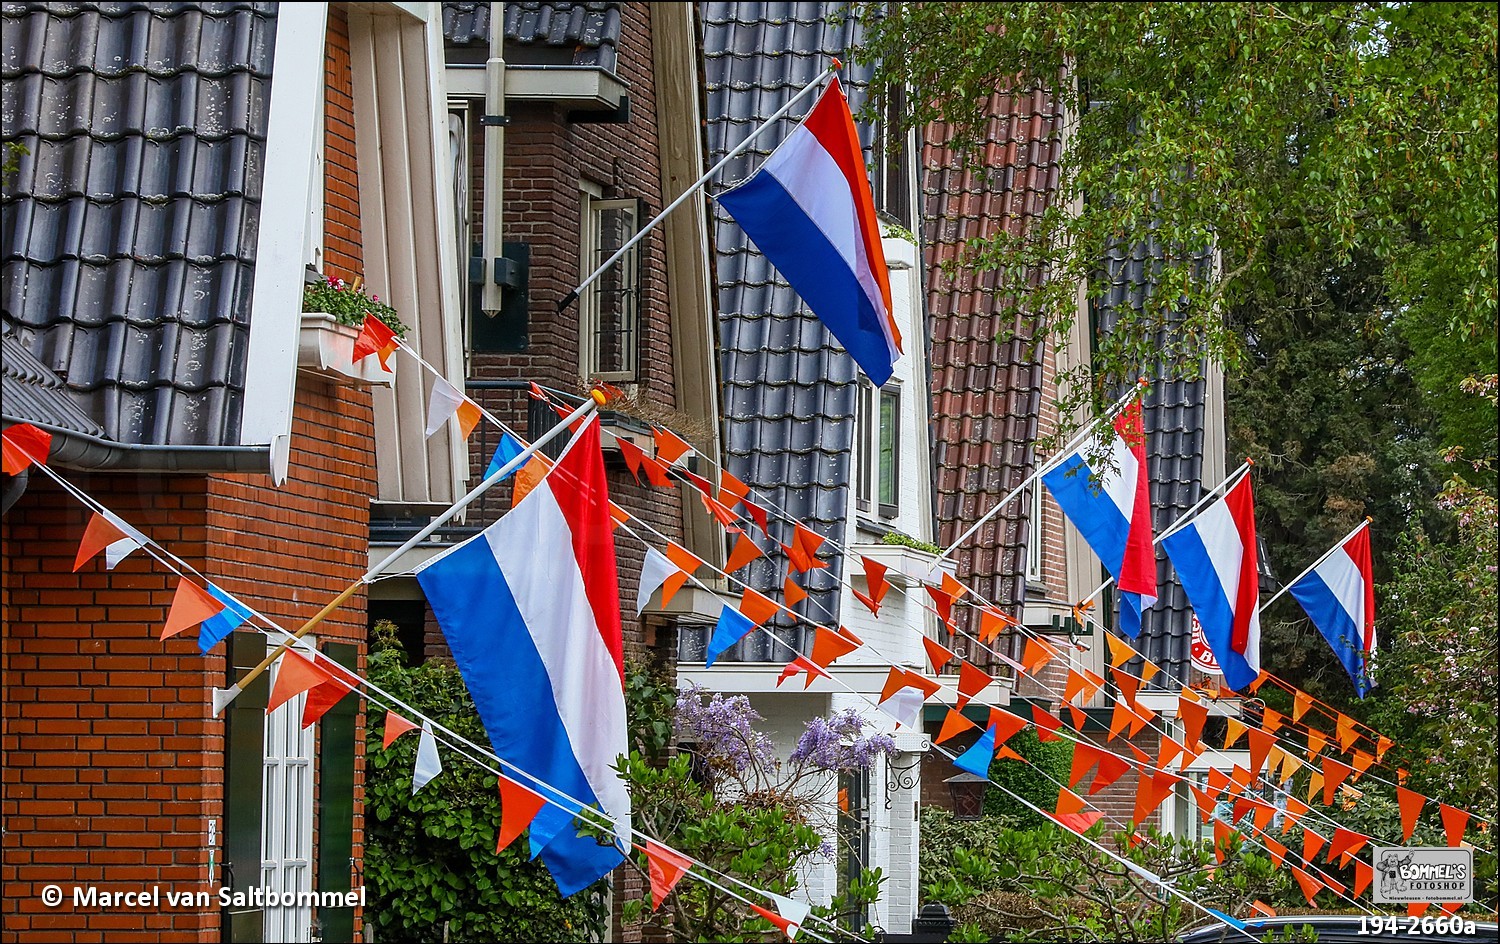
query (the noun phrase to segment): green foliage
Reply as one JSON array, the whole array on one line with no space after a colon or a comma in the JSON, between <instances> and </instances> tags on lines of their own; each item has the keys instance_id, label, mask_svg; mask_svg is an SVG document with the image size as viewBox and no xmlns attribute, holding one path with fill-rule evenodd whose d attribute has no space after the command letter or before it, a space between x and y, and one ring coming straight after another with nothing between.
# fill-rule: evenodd
<instances>
[{"instance_id":1,"label":"green foliage","mask_svg":"<svg viewBox=\"0 0 1500 944\"><path fill-rule=\"evenodd\" d=\"M942 549L931 542L927 542L898 531L888 531L882 535L881 542L888 545L909 547L934 554L940 553Z\"/></svg>"},{"instance_id":2,"label":"green foliage","mask_svg":"<svg viewBox=\"0 0 1500 944\"><path fill-rule=\"evenodd\" d=\"M911 124L948 121L954 145L981 156L994 91L1042 85L1054 91L1068 112L1069 143L1061 159L1059 189L1049 208L1028 231L969 241L964 265L999 272L998 321L1065 338L1078 314L1077 287L1098 299L1106 288L1097 273L1110 250L1150 241L1160 262L1148 295L1096 344L1093 363L1070 373L1066 407L1090 397L1102 404L1108 385L1155 373L1155 365L1192 377L1209 354L1235 372L1255 341L1229 312L1277 320L1295 315L1295 298L1278 299L1274 291L1292 257L1325 274L1364 264L1383 304L1377 310L1416 351L1415 377L1432 392L1443 388L1448 352L1465 345L1480 364L1496 357L1497 9L1488 3L1132 4L1021 2L1000 4L859 4L869 28L865 57L876 61L878 86L913 86ZM1024 288L1026 271L1049 271L1044 285ZM1222 264L1201 265L1211 251Z\"/></svg>"},{"instance_id":3,"label":"green foliage","mask_svg":"<svg viewBox=\"0 0 1500 944\"><path fill-rule=\"evenodd\" d=\"M922 814L921 870L923 899L948 904L960 926L950 940L1070 941L1074 940L1165 941L1204 919L1202 913L1175 896L1162 895L1153 884L1066 832L1050 824L1033 829L1016 829L1001 817L961 824L944 810L926 809ZM1211 844L1185 841L1150 830L1132 847L1126 834L1105 835L1102 823L1088 835L1129 861L1169 881L1187 897L1227 913L1244 915L1257 898L1275 906L1292 903L1295 893L1284 872L1274 869L1269 859L1236 841L1216 866Z\"/></svg>"},{"instance_id":4,"label":"green foliage","mask_svg":"<svg viewBox=\"0 0 1500 944\"><path fill-rule=\"evenodd\" d=\"M399 318L394 308L378 299L378 295L370 295L365 292L357 278L354 284L346 283L343 279L327 278L305 287L303 312L323 312L333 315L338 323L351 326L361 326L367 314L375 317L388 327L399 337L404 338L408 328Z\"/></svg>"},{"instance_id":5,"label":"green foliage","mask_svg":"<svg viewBox=\"0 0 1500 944\"><path fill-rule=\"evenodd\" d=\"M372 723L367 731L365 873L371 896L367 917L382 942L426 942L444 940L578 940L603 938L607 919L601 885L564 901L540 861L528 861L525 841L518 841L498 855L494 852L501 813L495 775L473 763L450 758L440 776L413 796L411 778L418 737L402 736L387 750L380 748L384 730ZM488 741L458 670L450 664L433 662L407 667L394 624L383 621L376 626L367 673L373 682L460 734L482 745Z\"/></svg>"},{"instance_id":6,"label":"green foliage","mask_svg":"<svg viewBox=\"0 0 1500 944\"><path fill-rule=\"evenodd\" d=\"M648 763L655 765L661 763L672 743L672 718L677 699L677 691L671 677L661 666L627 661L625 681L625 699L632 749L641 753Z\"/></svg>"},{"instance_id":7,"label":"green foliage","mask_svg":"<svg viewBox=\"0 0 1500 944\"><path fill-rule=\"evenodd\" d=\"M1005 817L1020 828L1036 828L1048 821L1013 798L1006 789L1022 797L1044 810L1054 809L1059 791L1058 782L1066 783L1071 767L1073 747L1071 742L1064 739L1042 743L1033 728L1029 727L1008 739L1006 745L1026 759L1029 763L997 758L992 762L989 773L990 781L1005 789L987 788L982 809L988 815Z\"/></svg>"}]
</instances>

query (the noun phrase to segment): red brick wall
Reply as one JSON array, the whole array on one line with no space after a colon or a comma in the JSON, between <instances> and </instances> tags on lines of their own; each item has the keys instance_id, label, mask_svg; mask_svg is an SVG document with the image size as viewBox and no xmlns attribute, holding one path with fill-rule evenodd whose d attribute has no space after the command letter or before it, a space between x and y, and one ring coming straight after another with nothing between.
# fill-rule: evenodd
<instances>
[{"instance_id":1,"label":"red brick wall","mask_svg":"<svg viewBox=\"0 0 1500 944\"><path fill-rule=\"evenodd\" d=\"M325 78L324 195L324 271L327 276L349 279L363 275L363 265L351 66L347 15L343 7L333 6L329 14Z\"/></svg>"}]
</instances>

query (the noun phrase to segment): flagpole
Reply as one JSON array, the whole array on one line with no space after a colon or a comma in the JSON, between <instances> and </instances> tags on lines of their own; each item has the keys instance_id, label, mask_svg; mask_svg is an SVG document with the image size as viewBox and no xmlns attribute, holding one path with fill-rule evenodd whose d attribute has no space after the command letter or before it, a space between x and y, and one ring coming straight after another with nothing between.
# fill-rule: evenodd
<instances>
[{"instance_id":1,"label":"flagpole","mask_svg":"<svg viewBox=\"0 0 1500 944\"><path fill-rule=\"evenodd\" d=\"M938 554L928 572L929 577L937 570L937 563L949 557L953 551L976 532L988 521L1026 488L1064 459L1090 434L1094 426L1090 423L1052 457L1042 464L1000 500L976 522L946 548ZM1126 402L1149 383L1142 377L1138 382L1110 407L1101 419L1108 419L1116 415Z\"/></svg>"},{"instance_id":2,"label":"flagpole","mask_svg":"<svg viewBox=\"0 0 1500 944\"><path fill-rule=\"evenodd\" d=\"M1288 592L1292 586L1300 581L1341 547L1361 530L1366 528L1374 521L1368 515L1361 523L1333 545L1297 576L1283 586L1270 598L1261 604L1262 609L1266 608Z\"/></svg>"},{"instance_id":3,"label":"flagpole","mask_svg":"<svg viewBox=\"0 0 1500 944\"><path fill-rule=\"evenodd\" d=\"M406 553L429 537L491 487L504 479L569 426L597 409L604 401L603 391L595 390L579 407L527 447L495 473L487 477L451 506L366 572L301 626L228 689L215 689L213 693L213 714L217 715L249 685L265 672L274 661L363 587L371 582Z\"/></svg>"},{"instance_id":4,"label":"flagpole","mask_svg":"<svg viewBox=\"0 0 1500 944\"><path fill-rule=\"evenodd\" d=\"M582 291L597 279L679 206L700 189L720 170L750 147L754 140L793 108L795 104L811 92L826 78L843 66L837 58L832 58L832 63L747 135L745 139L727 153L681 194L649 221L631 238L558 302L557 311L562 312L577 299Z\"/></svg>"},{"instance_id":5,"label":"flagpole","mask_svg":"<svg viewBox=\"0 0 1500 944\"><path fill-rule=\"evenodd\" d=\"M1247 458L1241 465L1211 490L1203 495L1195 504L1185 511L1160 535L1153 538L1153 547L1160 544L1164 539L1190 522L1193 516L1218 494L1235 484L1244 473L1254 465L1253 459ZM1114 577L1109 577L1087 596L1080 600L1074 605L1081 605L1092 600L1114 583Z\"/></svg>"}]
</instances>

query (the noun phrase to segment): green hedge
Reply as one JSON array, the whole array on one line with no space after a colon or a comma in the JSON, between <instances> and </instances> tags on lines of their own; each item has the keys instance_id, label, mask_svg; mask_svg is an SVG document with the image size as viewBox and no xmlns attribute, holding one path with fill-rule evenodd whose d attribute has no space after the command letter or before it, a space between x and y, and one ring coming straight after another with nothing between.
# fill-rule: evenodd
<instances>
[{"instance_id":1,"label":"green hedge","mask_svg":"<svg viewBox=\"0 0 1500 944\"><path fill-rule=\"evenodd\" d=\"M991 763L989 777L994 783L1024 798L1044 810L1054 810L1059 791L1059 783L1066 784L1072 761L1072 742L1062 739L1045 743L1039 740L1034 730L1028 728L1009 738L1005 745L1028 760L1030 764L1008 759L997 759ZM1049 822L1002 790L990 785L986 790L983 808L985 815L1005 817L1016 829L1033 829Z\"/></svg>"}]
</instances>

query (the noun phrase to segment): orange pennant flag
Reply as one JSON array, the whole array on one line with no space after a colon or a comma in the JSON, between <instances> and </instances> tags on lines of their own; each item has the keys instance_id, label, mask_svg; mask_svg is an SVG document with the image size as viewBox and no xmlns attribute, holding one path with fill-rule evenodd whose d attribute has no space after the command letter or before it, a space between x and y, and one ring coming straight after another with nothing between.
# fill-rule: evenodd
<instances>
[{"instance_id":1,"label":"orange pennant flag","mask_svg":"<svg viewBox=\"0 0 1500 944\"><path fill-rule=\"evenodd\" d=\"M816 627L811 662L825 669L838 658L859 648L859 643L831 630L821 627Z\"/></svg>"},{"instance_id":2,"label":"orange pennant flag","mask_svg":"<svg viewBox=\"0 0 1500 944\"><path fill-rule=\"evenodd\" d=\"M1018 625L1017 621L996 607L984 607L981 611L981 642L987 644L999 636L1006 628Z\"/></svg>"},{"instance_id":3,"label":"orange pennant flag","mask_svg":"<svg viewBox=\"0 0 1500 944\"><path fill-rule=\"evenodd\" d=\"M725 573L734 573L756 559L762 556L763 552L755 542L746 534L742 533L738 537L734 548L725 566Z\"/></svg>"},{"instance_id":4,"label":"orange pennant flag","mask_svg":"<svg viewBox=\"0 0 1500 944\"><path fill-rule=\"evenodd\" d=\"M1121 734L1135 717L1123 699L1114 703L1112 711L1107 740L1112 740Z\"/></svg>"},{"instance_id":5,"label":"orange pennant flag","mask_svg":"<svg viewBox=\"0 0 1500 944\"><path fill-rule=\"evenodd\" d=\"M1071 787L1076 787L1081 779L1106 755L1096 747L1081 741L1074 745L1068 784Z\"/></svg>"},{"instance_id":6,"label":"orange pennant flag","mask_svg":"<svg viewBox=\"0 0 1500 944\"><path fill-rule=\"evenodd\" d=\"M789 608L806 599L808 595L792 578L790 574L784 579L784 597L785 605Z\"/></svg>"},{"instance_id":7,"label":"orange pennant flag","mask_svg":"<svg viewBox=\"0 0 1500 944\"><path fill-rule=\"evenodd\" d=\"M1459 847L1462 843L1463 837L1470 814L1464 810L1456 808L1444 803L1440 803L1440 814L1447 838L1447 842L1450 847Z\"/></svg>"},{"instance_id":8,"label":"orange pennant flag","mask_svg":"<svg viewBox=\"0 0 1500 944\"><path fill-rule=\"evenodd\" d=\"M1265 669L1258 672L1256 678L1250 682L1248 686L1249 690L1252 694L1258 692L1259 688L1270 678L1270 674Z\"/></svg>"},{"instance_id":9,"label":"orange pennant flag","mask_svg":"<svg viewBox=\"0 0 1500 944\"><path fill-rule=\"evenodd\" d=\"M895 667L891 667L877 703L883 703L908 685L906 670Z\"/></svg>"},{"instance_id":10,"label":"orange pennant flag","mask_svg":"<svg viewBox=\"0 0 1500 944\"><path fill-rule=\"evenodd\" d=\"M1076 670L1069 668L1063 694L1063 700L1069 702L1075 702L1088 686L1088 681ZM1091 697L1092 691L1085 698Z\"/></svg>"},{"instance_id":11,"label":"orange pennant flag","mask_svg":"<svg viewBox=\"0 0 1500 944\"><path fill-rule=\"evenodd\" d=\"M1134 708L1137 700L1137 694L1140 681L1138 677L1132 676L1118 668L1113 668L1111 672L1121 697Z\"/></svg>"},{"instance_id":12,"label":"orange pennant flag","mask_svg":"<svg viewBox=\"0 0 1500 944\"><path fill-rule=\"evenodd\" d=\"M639 476L647 454L627 438L621 437L615 440L628 469L639 484Z\"/></svg>"},{"instance_id":13,"label":"orange pennant flag","mask_svg":"<svg viewBox=\"0 0 1500 944\"><path fill-rule=\"evenodd\" d=\"M666 548L665 556L679 570L664 581L662 590L661 605L665 608L691 575L704 566L704 562L681 546L669 541Z\"/></svg>"},{"instance_id":14,"label":"orange pennant flag","mask_svg":"<svg viewBox=\"0 0 1500 944\"><path fill-rule=\"evenodd\" d=\"M482 416L482 412L479 406L465 397L460 403L455 412L462 437L467 440L477 426Z\"/></svg>"},{"instance_id":15,"label":"orange pennant flag","mask_svg":"<svg viewBox=\"0 0 1500 944\"><path fill-rule=\"evenodd\" d=\"M1323 765L1324 782L1323 789L1323 805L1332 805L1334 796L1339 787L1352 771L1352 767L1330 758L1325 758Z\"/></svg>"},{"instance_id":16,"label":"orange pennant flag","mask_svg":"<svg viewBox=\"0 0 1500 944\"><path fill-rule=\"evenodd\" d=\"M941 588L924 584L924 588L933 601L937 613L941 622L948 623L951 618L951 611L954 598Z\"/></svg>"},{"instance_id":17,"label":"orange pennant flag","mask_svg":"<svg viewBox=\"0 0 1500 944\"><path fill-rule=\"evenodd\" d=\"M1309 905L1316 908L1315 897L1325 887L1318 879L1295 866L1289 866Z\"/></svg>"},{"instance_id":18,"label":"orange pennant flag","mask_svg":"<svg viewBox=\"0 0 1500 944\"><path fill-rule=\"evenodd\" d=\"M783 546L793 567L804 573L812 569L825 568L829 565L816 557L817 549L824 543L824 538L800 523L795 523L794 528L794 537L791 544Z\"/></svg>"},{"instance_id":19,"label":"orange pennant flag","mask_svg":"<svg viewBox=\"0 0 1500 944\"><path fill-rule=\"evenodd\" d=\"M880 603L872 598L868 595L860 590L851 588L853 595L875 616L879 616Z\"/></svg>"},{"instance_id":20,"label":"orange pennant flag","mask_svg":"<svg viewBox=\"0 0 1500 944\"><path fill-rule=\"evenodd\" d=\"M399 346L394 331L381 320L367 313L364 318L360 331L355 340L352 351L352 361L357 362L372 353L377 354L381 365L388 372L392 372L387 363L388 356Z\"/></svg>"},{"instance_id":21,"label":"orange pennant flag","mask_svg":"<svg viewBox=\"0 0 1500 944\"><path fill-rule=\"evenodd\" d=\"M1223 746L1223 750L1230 750L1239 739L1248 730L1247 725L1234 718L1226 718L1226 734Z\"/></svg>"},{"instance_id":22,"label":"orange pennant flag","mask_svg":"<svg viewBox=\"0 0 1500 944\"><path fill-rule=\"evenodd\" d=\"M1262 833L1272 824L1276 810L1271 804L1257 801L1254 805L1254 825L1257 832Z\"/></svg>"},{"instance_id":23,"label":"orange pennant flag","mask_svg":"<svg viewBox=\"0 0 1500 944\"><path fill-rule=\"evenodd\" d=\"M1367 843L1369 838L1338 825L1330 842L1326 853L1327 861L1332 864L1336 858L1343 858L1339 863L1340 867L1347 867L1347 860L1355 856L1362 847Z\"/></svg>"},{"instance_id":24,"label":"orange pennant flag","mask_svg":"<svg viewBox=\"0 0 1500 944\"><path fill-rule=\"evenodd\" d=\"M699 498L705 509L726 531L733 533L739 530L737 526L739 519L732 509L718 502L705 493L699 492ZM683 474L687 474L684 470Z\"/></svg>"},{"instance_id":25,"label":"orange pennant flag","mask_svg":"<svg viewBox=\"0 0 1500 944\"><path fill-rule=\"evenodd\" d=\"M998 760L1013 760L1023 762L1027 762L1025 758L1007 746L1002 745L997 750L995 757Z\"/></svg>"},{"instance_id":26,"label":"orange pennant flag","mask_svg":"<svg viewBox=\"0 0 1500 944\"><path fill-rule=\"evenodd\" d=\"M1179 778L1169 772L1159 770L1148 778L1145 769L1139 775L1136 804L1133 815L1133 822L1139 827L1144 825L1146 821L1160 806L1172 791Z\"/></svg>"},{"instance_id":27,"label":"orange pennant flag","mask_svg":"<svg viewBox=\"0 0 1500 944\"><path fill-rule=\"evenodd\" d=\"M1034 637L1027 640L1023 655L1022 662L1028 673L1034 676L1048 662L1057 655L1057 651L1048 643L1039 637Z\"/></svg>"},{"instance_id":28,"label":"orange pennant flag","mask_svg":"<svg viewBox=\"0 0 1500 944\"><path fill-rule=\"evenodd\" d=\"M1416 827L1420 813L1426 801L1426 797L1420 794L1401 786L1397 786L1396 790L1403 828L1403 843L1409 842Z\"/></svg>"},{"instance_id":29,"label":"orange pennant flag","mask_svg":"<svg viewBox=\"0 0 1500 944\"><path fill-rule=\"evenodd\" d=\"M731 474L725 469L720 472L718 500L719 502L732 508L748 496L749 488L746 484Z\"/></svg>"},{"instance_id":30,"label":"orange pennant flag","mask_svg":"<svg viewBox=\"0 0 1500 944\"><path fill-rule=\"evenodd\" d=\"M1286 846L1278 841L1264 834L1261 838L1262 843L1266 849L1273 863L1273 867L1279 868L1283 863L1288 850Z\"/></svg>"},{"instance_id":31,"label":"orange pennant flag","mask_svg":"<svg viewBox=\"0 0 1500 944\"><path fill-rule=\"evenodd\" d=\"M669 473L667 464L656 458L642 453L641 466L645 471L648 479L652 486L660 488L669 488L674 486L674 482Z\"/></svg>"},{"instance_id":32,"label":"orange pennant flag","mask_svg":"<svg viewBox=\"0 0 1500 944\"><path fill-rule=\"evenodd\" d=\"M518 505L542 480L550 469L550 466L540 453L534 453L530 459L515 472L512 488L512 507Z\"/></svg>"},{"instance_id":33,"label":"orange pennant flag","mask_svg":"<svg viewBox=\"0 0 1500 944\"><path fill-rule=\"evenodd\" d=\"M1122 758L1107 752L1100 752L1098 767L1088 793L1092 795L1104 790L1131 769L1130 763Z\"/></svg>"},{"instance_id":34,"label":"orange pennant flag","mask_svg":"<svg viewBox=\"0 0 1500 944\"><path fill-rule=\"evenodd\" d=\"M1199 811L1200 819L1204 825L1208 824L1216 807L1216 803L1213 797L1206 791L1190 783L1189 787Z\"/></svg>"},{"instance_id":35,"label":"orange pennant flag","mask_svg":"<svg viewBox=\"0 0 1500 944\"><path fill-rule=\"evenodd\" d=\"M1347 752L1355 741L1360 737L1355 728L1354 720L1341 713L1337 717L1336 730L1338 742L1341 750Z\"/></svg>"},{"instance_id":36,"label":"orange pennant flag","mask_svg":"<svg viewBox=\"0 0 1500 944\"><path fill-rule=\"evenodd\" d=\"M529 826L546 802L540 794L504 776L499 776L498 787L502 805L500 826L495 850L497 854L510 845Z\"/></svg>"},{"instance_id":37,"label":"orange pennant flag","mask_svg":"<svg viewBox=\"0 0 1500 944\"><path fill-rule=\"evenodd\" d=\"M1213 819L1213 850L1216 862L1223 863L1225 859L1225 853L1232 849L1235 832L1227 823L1220 819Z\"/></svg>"},{"instance_id":38,"label":"orange pennant flag","mask_svg":"<svg viewBox=\"0 0 1500 944\"><path fill-rule=\"evenodd\" d=\"M1160 740L1160 749L1156 766L1164 770L1183 750L1183 746L1171 737L1163 735Z\"/></svg>"},{"instance_id":39,"label":"orange pennant flag","mask_svg":"<svg viewBox=\"0 0 1500 944\"><path fill-rule=\"evenodd\" d=\"M609 501L609 507L612 530L618 530L619 526L629 521L631 517L625 510L612 501Z\"/></svg>"},{"instance_id":40,"label":"orange pennant flag","mask_svg":"<svg viewBox=\"0 0 1500 944\"><path fill-rule=\"evenodd\" d=\"M759 626L777 613L780 608L775 602L750 587L746 587L743 592L739 610L741 614L751 621L752 625Z\"/></svg>"},{"instance_id":41,"label":"orange pennant flag","mask_svg":"<svg viewBox=\"0 0 1500 944\"><path fill-rule=\"evenodd\" d=\"M1065 788L1061 788L1059 793L1055 812L1060 815L1083 812L1086 802L1074 792Z\"/></svg>"},{"instance_id":42,"label":"orange pennant flag","mask_svg":"<svg viewBox=\"0 0 1500 944\"><path fill-rule=\"evenodd\" d=\"M1281 728L1284 723L1284 716L1272 709L1266 708L1262 710L1262 729L1269 733L1274 734Z\"/></svg>"},{"instance_id":43,"label":"orange pennant flag","mask_svg":"<svg viewBox=\"0 0 1500 944\"><path fill-rule=\"evenodd\" d=\"M1048 712L1039 705L1033 703L1032 708L1033 722L1036 727L1036 734L1040 742L1048 742L1061 740L1060 736L1054 733L1063 726L1059 718Z\"/></svg>"},{"instance_id":44,"label":"orange pennant flag","mask_svg":"<svg viewBox=\"0 0 1500 944\"><path fill-rule=\"evenodd\" d=\"M127 535L100 513L94 512L86 528L79 547L73 568L74 573L105 548L120 541L129 539Z\"/></svg>"},{"instance_id":45,"label":"orange pennant flag","mask_svg":"<svg viewBox=\"0 0 1500 944\"><path fill-rule=\"evenodd\" d=\"M353 689L340 679L330 675L327 681L308 690L300 725L305 729L318 721Z\"/></svg>"},{"instance_id":46,"label":"orange pennant flag","mask_svg":"<svg viewBox=\"0 0 1500 944\"><path fill-rule=\"evenodd\" d=\"M1022 718L998 707L993 707L990 711L988 722L988 726L996 729L995 744L1001 745L1025 727L1028 722Z\"/></svg>"},{"instance_id":47,"label":"orange pennant flag","mask_svg":"<svg viewBox=\"0 0 1500 944\"><path fill-rule=\"evenodd\" d=\"M1249 729L1248 734L1248 740L1250 755L1250 768L1253 774L1259 775L1265 762L1268 753L1275 744L1276 740L1273 735L1258 729Z\"/></svg>"},{"instance_id":48,"label":"orange pennant flag","mask_svg":"<svg viewBox=\"0 0 1500 944\"><path fill-rule=\"evenodd\" d=\"M1305 692L1298 690L1294 693L1293 722L1300 722L1305 714L1312 707L1313 700L1311 696Z\"/></svg>"},{"instance_id":49,"label":"orange pennant flag","mask_svg":"<svg viewBox=\"0 0 1500 944\"><path fill-rule=\"evenodd\" d=\"M1150 660L1143 659L1140 678L1142 683L1147 684L1161 671L1160 667Z\"/></svg>"},{"instance_id":50,"label":"orange pennant flag","mask_svg":"<svg viewBox=\"0 0 1500 944\"><path fill-rule=\"evenodd\" d=\"M1373 867L1361 860L1356 859L1353 864L1354 874L1354 880L1352 892L1352 897L1358 899L1373 881Z\"/></svg>"},{"instance_id":51,"label":"orange pennant flag","mask_svg":"<svg viewBox=\"0 0 1500 944\"><path fill-rule=\"evenodd\" d=\"M1221 795L1230 783L1230 777L1219 767L1210 767L1207 776L1207 789L1211 796L1216 797Z\"/></svg>"},{"instance_id":52,"label":"orange pennant flag","mask_svg":"<svg viewBox=\"0 0 1500 944\"><path fill-rule=\"evenodd\" d=\"M1254 779L1254 777L1248 769L1236 764L1232 766L1231 782L1239 789L1235 792L1241 791L1247 788Z\"/></svg>"},{"instance_id":53,"label":"orange pennant flag","mask_svg":"<svg viewBox=\"0 0 1500 944\"><path fill-rule=\"evenodd\" d=\"M935 739L936 743L942 743L962 732L978 726L956 709L949 708L939 733Z\"/></svg>"},{"instance_id":54,"label":"orange pennant flag","mask_svg":"<svg viewBox=\"0 0 1500 944\"><path fill-rule=\"evenodd\" d=\"M653 432L658 457L669 466L685 455L694 451L691 445L668 429L660 427L654 427Z\"/></svg>"},{"instance_id":55,"label":"orange pennant flag","mask_svg":"<svg viewBox=\"0 0 1500 944\"><path fill-rule=\"evenodd\" d=\"M643 846L639 846L647 858L653 910L658 910L662 902L680 880L691 869L692 860L647 838Z\"/></svg>"},{"instance_id":56,"label":"orange pennant flag","mask_svg":"<svg viewBox=\"0 0 1500 944\"><path fill-rule=\"evenodd\" d=\"M225 605L189 579L180 577L166 622L158 639L165 640L223 611Z\"/></svg>"},{"instance_id":57,"label":"orange pennant flag","mask_svg":"<svg viewBox=\"0 0 1500 944\"><path fill-rule=\"evenodd\" d=\"M1352 753L1352 767L1354 771L1353 782L1358 782L1359 778L1368 770L1375 760L1374 756L1364 751L1356 749Z\"/></svg>"},{"instance_id":58,"label":"orange pennant flag","mask_svg":"<svg viewBox=\"0 0 1500 944\"><path fill-rule=\"evenodd\" d=\"M1313 757L1322 752L1327 745L1327 735L1316 729L1308 728L1307 737L1308 744L1307 749L1309 758Z\"/></svg>"},{"instance_id":59,"label":"orange pennant flag","mask_svg":"<svg viewBox=\"0 0 1500 944\"><path fill-rule=\"evenodd\" d=\"M934 673L941 674L944 667L950 662L957 658L955 653L929 637L922 635L922 641Z\"/></svg>"},{"instance_id":60,"label":"orange pennant flag","mask_svg":"<svg viewBox=\"0 0 1500 944\"><path fill-rule=\"evenodd\" d=\"M1087 720L1086 712L1076 706L1069 704L1067 706L1072 728L1077 732L1082 733Z\"/></svg>"},{"instance_id":61,"label":"orange pennant flag","mask_svg":"<svg viewBox=\"0 0 1500 944\"><path fill-rule=\"evenodd\" d=\"M1277 917L1277 911L1262 901L1258 899L1251 903L1250 911L1252 915L1256 915L1268 917Z\"/></svg>"},{"instance_id":62,"label":"orange pennant flag","mask_svg":"<svg viewBox=\"0 0 1500 944\"><path fill-rule=\"evenodd\" d=\"M1419 918L1423 916L1431 907L1430 903L1420 903L1414 902L1407 905L1407 917Z\"/></svg>"},{"instance_id":63,"label":"orange pennant flag","mask_svg":"<svg viewBox=\"0 0 1500 944\"><path fill-rule=\"evenodd\" d=\"M1194 750L1201 741L1202 732L1208 713L1208 708L1200 702L1190 700L1186 697L1179 697L1178 708L1178 717L1183 727L1183 740L1184 746ZM1184 688L1184 695L1188 692Z\"/></svg>"},{"instance_id":64,"label":"orange pennant flag","mask_svg":"<svg viewBox=\"0 0 1500 944\"><path fill-rule=\"evenodd\" d=\"M46 466L50 454L51 434L31 424L23 423L6 427L0 434L0 466L6 474L17 476L34 462Z\"/></svg>"},{"instance_id":65,"label":"orange pennant flag","mask_svg":"<svg viewBox=\"0 0 1500 944\"><path fill-rule=\"evenodd\" d=\"M1295 825L1299 824L1309 809L1306 803L1294 797L1287 797L1284 813L1284 824L1282 830L1283 835Z\"/></svg>"},{"instance_id":66,"label":"orange pennant flag","mask_svg":"<svg viewBox=\"0 0 1500 944\"><path fill-rule=\"evenodd\" d=\"M266 712L270 713L295 696L325 682L330 681L330 676L321 668L292 650L287 650L282 657L279 665L276 670L274 684L267 703Z\"/></svg>"},{"instance_id":67,"label":"orange pennant flag","mask_svg":"<svg viewBox=\"0 0 1500 944\"><path fill-rule=\"evenodd\" d=\"M385 721L382 747L387 750L397 738L408 731L417 729L417 725L392 711L388 710Z\"/></svg>"},{"instance_id":68,"label":"orange pennant flag","mask_svg":"<svg viewBox=\"0 0 1500 944\"><path fill-rule=\"evenodd\" d=\"M1391 739L1383 735L1379 735L1377 740L1376 753L1376 757L1377 761L1383 760L1385 754L1394 743Z\"/></svg>"},{"instance_id":69,"label":"orange pennant flag","mask_svg":"<svg viewBox=\"0 0 1500 944\"><path fill-rule=\"evenodd\" d=\"M1109 650L1111 667L1118 668L1122 666L1137 654L1135 650L1122 640L1112 634L1106 633L1105 640Z\"/></svg>"},{"instance_id":70,"label":"orange pennant flag","mask_svg":"<svg viewBox=\"0 0 1500 944\"><path fill-rule=\"evenodd\" d=\"M1307 791L1308 802L1312 802L1321 794L1324 784L1324 773L1320 770L1314 770L1309 774L1308 793Z\"/></svg>"},{"instance_id":71,"label":"orange pennant flag","mask_svg":"<svg viewBox=\"0 0 1500 944\"><path fill-rule=\"evenodd\" d=\"M975 696L981 692L993 681L992 677L977 668L967 661L961 663L957 688L959 696L956 705L961 709ZM998 743L1004 739L996 739Z\"/></svg>"},{"instance_id":72,"label":"orange pennant flag","mask_svg":"<svg viewBox=\"0 0 1500 944\"><path fill-rule=\"evenodd\" d=\"M884 565L867 557L862 557L861 561L866 580L868 596L877 606L881 603L889 588L890 584L885 578L888 568Z\"/></svg>"}]
</instances>

